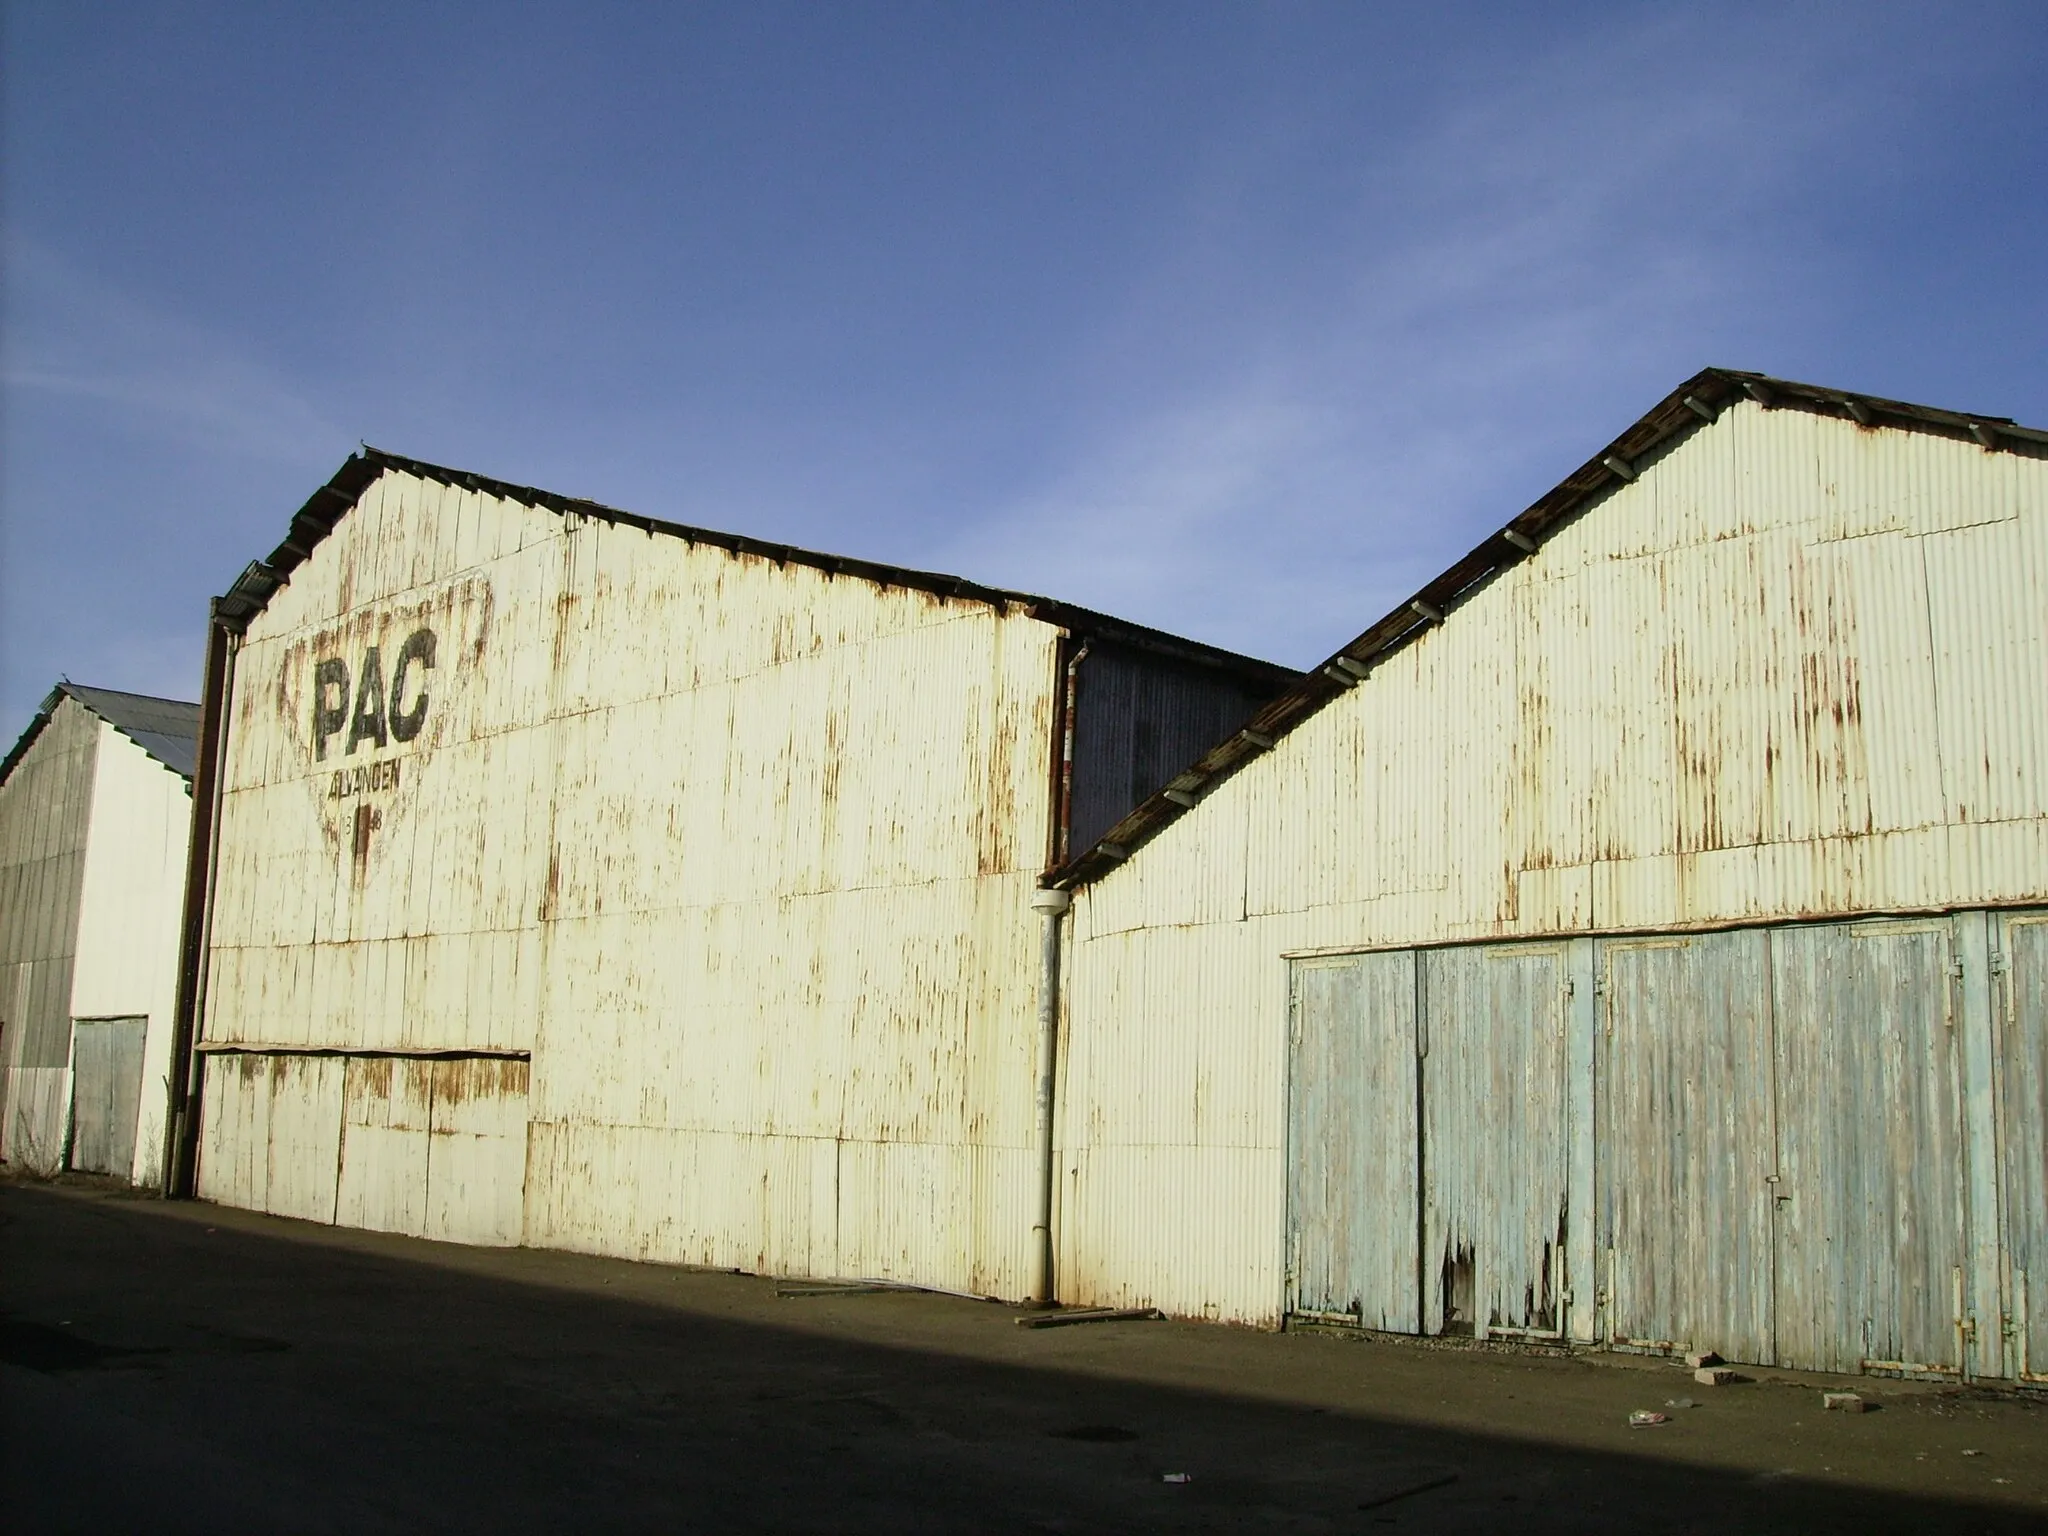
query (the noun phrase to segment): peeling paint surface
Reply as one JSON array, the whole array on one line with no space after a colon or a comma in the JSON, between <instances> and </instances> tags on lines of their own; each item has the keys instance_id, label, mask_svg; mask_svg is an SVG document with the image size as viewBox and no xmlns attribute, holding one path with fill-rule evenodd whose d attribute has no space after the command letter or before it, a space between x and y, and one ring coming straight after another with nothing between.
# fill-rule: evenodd
<instances>
[{"instance_id":1,"label":"peeling paint surface","mask_svg":"<svg viewBox=\"0 0 2048 1536\"><path fill-rule=\"evenodd\" d=\"M1588 1272L1609 1290L1605 1334L1613 1342L1656 1351L1712 1335L1728 1359L1761 1360L1775 1357L1771 1263L1777 1159L1767 932L1754 930L1608 942L1603 947L1601 1142L1616 1151L1605 1168L1607 1274Z\"/></svg>"},{"instance_id":2,"label":"peeling paint surface","mask_svg":"<svg viewBox=\"0 0 2048 1536\"><path fill-rule=\"evenodd\" d=\"M1952 1379L2017 1377L2034 1230L2037 1130L2021 1116L1995 1121L1966 1113L1966 1060L1993 1035L1994 972L1955 968L1987 913L1791 926L1703 934L1380 952L1297 961L1289 1127L1289 1314L1403 1332L1570 1338L1670 1356L1701 1348L1753 1364ZM1977 1231L1971 1169L2004 1170L2005 1224ZM2036 914L2000 915L2010 948L2023 948L2042 919ZM2025 1082L2038 1064L2004 1054L2007 1082Z\"/></svg>"},{"instance_id":3,"label":"peeling paint surface","mask_svg":"<svg viewBox=\"0 0 2048 1536\"><path fill-rule=\"evenodd\" d=\"M1432 951L1421 955L1423 1013L1422 1087L1424 1180L1423 1331L1562 1333L1568 1191L1565 976L1563 945L1517 945Z\"/></svg>"},{"instance_id":4,"label":"peeling paint surface","mask_svg":"<svg viewBox=\"0 0 2048 1536\"><path fill-rule=\"evenodd\" d=\"M2048 1381L2048 914L2012 914L2003 921L1999 948L2004 962L2002 1007L1998 1010L1998 1125L2004 1160L1999 1171L2008 1303L2002 1318L2011 1376L2035 1382Z\"/></svg>"},{"instance_id":5,"label":"peeling paint surface","mask_svg":"<svg viewBox=\"0 0 2048 1536\"><path fill-rule=\"evenodd\" d=\"M1289 960L1359 951L1692 933L1876 914L2021 908L2048 902L2048 458L1744 403L1643 457L1638 472L1232 776L1120 866L1076 891L1062 1076L1064 1299L1273 1324L1287 1305ZM1624 1122L1688 1137L1721 1090L1756 1093L1755 1017L1706 986L1689 1016L1724 1054L1691 1062L1695 1087L1669 1087L1679 1042L1635 1033L1611 1063L1636 1084ZM1582 1273L1566 1309L1574 1333L1600 1329L1590 1142L1567 1150L1567 1261ZM1656 1241L1723 1274L1745 1269L1763 1241L1755 1208L1717 1238L1713 1201ZM1682 1327L1719 1282L1625 1269L1643 1337ZM1979 1234L2001 1221L1996 1195L1971 1184L1966 1284L1980 1342L2015 1282L1981 1292ZM1953 1334L1954 1284L1934 1298L1927 1269L1895 1312L1905 1340L1870 1348L1909 1350L1938 1321ZM1519 1273L1487 1308L1511 1317L1556 1218L1547 1192L1510 1243ZM1645 1007L1684 975L1644 949L1615 973ZM1698 1155L1733 1172L1762 1155L1731 1128L1707 1135ZM1679 1187L1704 1173L1667 1149L1644 1155L1645 1177ZM1752 1294L1729 1330L1760 1339L1770 1303ZM1951 1239L1926 1226L1912 1234L1933 1267ZM1539 1184L1554 1180L1556 1148L1538 1143ZM2002 1066L2008 1102L2037 1092ZM1190 1226L1181 1212L1227 1209L1230 1219ZM1990 1103L1990 1069L1962 1097ZM1849 1048L1824 1031L1817 1061ZM1924 1150L1955 1157L1953 1137Z\"/></svg>"},{"instance_id":6,"label":"peeling paint surface","mask_svg":"<svg viewBox=\"0 0 2048 1536\"><path fill-rule=\"evenodd\" d=\"M1029 617L386 473L254 621L238 661L203 1038L210 1048L202 1186L220 1199L470 1242L518 1242L789 1274L859 1274L1014 1295L1022 1288L1030 1221L1030 1104L1038 932L1028 902L1047 849L1058 630ZM256 1170L266 1117L303 1149L290 1179L325 1179L321 1197L277 1194L281 1155ZM259 1081L265 1051L283 1076Z\"/></svg>"},{"instance_id":7,"label":"peeling paint surface","mask_svg":"<svg viewBox=\"0 0 2048 1536\"><path fill-rule=\"evenodd\" d=\"M1417 967L1413 952L1384 953L1301 964L1294 977L1289 1137L1289 1312L1389 1331L1416 1331L1419 1325L1419 1169Z\"/></svg>"}]
</instances>

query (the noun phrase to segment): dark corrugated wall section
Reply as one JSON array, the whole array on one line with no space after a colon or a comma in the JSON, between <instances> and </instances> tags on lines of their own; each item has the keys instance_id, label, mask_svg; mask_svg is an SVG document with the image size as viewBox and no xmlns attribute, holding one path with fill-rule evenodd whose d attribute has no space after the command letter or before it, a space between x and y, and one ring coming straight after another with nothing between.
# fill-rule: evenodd
<instances>
[{"instance_id":1,"label":"dark corrugated wall section","mask_svg":"<svg viewBox=\"0 0 2048 1536\"><path fill-rule=\"evenodd\" d=\"M22 1068L63 1068L69 1065L71 1037L70 999L99 730L98 719L73 700L52 699L49 722L9 777L0 801L7 823L0 831L0 1019L6 1026L7 1065Z\"/></svg>"},{"instance_id":2,"label":"dark corrugated wall section","mask_svg":"<svg viewBox=\"0 0 2048 1536\"><path fill-rule=\"evenodd\" d=\"M1217 670L1178 664L1166 658L1095 641L1078 670L1069 832L1063 857L1089 848L1125 815L1247 719L1275 690L1260 690Z\"/></svg>"}]
</instances>

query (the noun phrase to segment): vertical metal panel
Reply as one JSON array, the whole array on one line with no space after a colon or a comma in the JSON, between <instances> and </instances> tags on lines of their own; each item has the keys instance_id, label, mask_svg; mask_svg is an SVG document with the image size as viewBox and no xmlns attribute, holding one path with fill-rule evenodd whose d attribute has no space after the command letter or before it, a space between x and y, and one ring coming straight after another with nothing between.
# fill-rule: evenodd
<instances>
[{"instance_id":1,"label":"vertical metal panel","mask_svg":"<svg viewBox=\"0 0 2048 1536\"><path fill-rule=\"evenodd\" d=\"M204 1076L200 1149L194 1188L200 1197L221 1203L260 1211L264 1206L268 1172L268 1088L264 1057L232 1054L211 1058Z\"/></svg>"},{"instance_id":2,"label":"vertical metal panel","mask_svg":"<svg viewBox=\"0 0 2048 1536\"><path fill-rule=\"evenodd\" d=\"M141 1096L144 1048L149 1023L145 1018L78 1020L73 1027L73 1104L70 1166L75 1169L129 1177L135 1161L138 1102Z\"/></svg>"},{"instance_id":3,"label":"vertical metal panel","mask_svg":"<svg viewBox=\"0 0 2048 1536\"><path fill-rule=\"evenodd\" d=\"M1059 1283L1062 1301L1161 1307L1178 1315L1264 1322L1277 1321L1284 1304L1287 963L1275 953L1256 953L1254 925L1225 923L1100 938L1095 960L1070 972L1068 1026L1061 1045ZM1270 1030L1245 1030L1241 1021L1261 1015L1271 998ZM1144 1027L1169 1011L1177 1027Z\"/></svg>"},{"instance_id":4,"label":"vertical metal panel","mask_svg":"<svg viewBox=\"0 0 2048 1536\"><path fill-rule=\"evenodd\" d=\"M1601 1141L1609 1337L1617 1343L1670 1350L1715 1349L1730 1359L1769 1364L1776 1359L1772 1325L1772 1213L1776 1167L1767 934L1751 931L1674 938L1608 941L1599 946L1604 982Z\"/></svg>"},{"instance_id":5,"label":"vertical metal panel","mask_svg":"<svg viewBox=\"0 0 2048 1536\"><path fill-rule=\"evenodd\" d=\"M70 1099L71 992L100 721L66 695L0 788L0 974L14 983L0 993L6 1080L0 1084L0 1114L4 1114L4 1156L42 1174L55 1171L62 1159Z\"/></svg>"},{"instance_id":6,"label":"vertical metal panel","mask_svg":"<svg viewBox=\"0 0 2048 1536\"><path fill-rule=\"evenodd\" d=\"M247 1053L215 1056L205 1074L201 1156L197 1188L203 1198L296 1218L332 1223L336 1212L345 1061L337 1057Z\"/></svg>"},{"instance_id":7,"label":"vertical metal panel","mask_svg":"<svg viewBox=\"0 0 2048 1536\"><path fill-rule=\"evenodd\" d=\"M1303 1315L1346 1318L1372 1329L1411 1332L1418 1330L1417 960L1413 952L1398 951L1298 964L1294 970L1290 1064L1288 1162L1291 1311Z\"/></svg>"},{"instance_id":8,"label":"vertical metal panel","mask_svg":"<svg viewBox=\"0 0 2048 1536\"><path fill-rule=\"evenodd\" d=\"M2005 1298L2004 1316L2009 1374L2032 1381L2048 1381L2048 913L2010 915L2003 920L2000 947L2004 963L1997 1055L2000 1200L2003 1228ZM1988 1320L1980 1315L1979 1333L1988 1331Z\"/></svg>"},{"instance_id":9,"label":"vertical metal panel","mask_svg":"<svg viewBox=\"0 0 2048 1536\"><path fill-rule=\"evenodd\" d=\"M516 1246L521 1239L527 1148L529 1062L500 1058L453 1058L431 1063L432 1097L423 1235L443 1240L493 1246Z\"/></svg>"},{"instance_id":10,"label":"vertical metal panel","mask_svg":"<svg viewBox=\"0 0 2048 1536\"><path fill-rule=\"evenodd\" d=\"M1182 666L1155 655L1096 640L1079 668L1068 848L1076 854L1089 847L1127 813L1247 718L1265 697L1212 670Z\"/></svg>"},{"instance_id":11,"label":"vertical metal panel","mask_svg":"<svg viewBox=\"0 0 2048 1536\"><path fill-rule=\"evenodd\" d=\"M1568 1205L1565 1235L1563 1322L1567 1337L1588 1342L1600 1338L1604 1320L1603 1289L1598 1279L1604 1218L1599 1208L1600 1188L1600 1022L1597 944L1585 938L1565 942L1565 1101Z\"/></svg>"},{"instance_id":12,"label":"vertical metal panel","mask_svg":"<svg viewBox=\"0 0 2048 1536\"><path fill-rule=\"evenodd\" d=\"M2048 817L2048 722L2040 705L2040 679L2048 673L2048 627L2041 622L2048 576L2048 509L2029 519L2010 517L1919 539L1924 556L1929 609L1937 638L1933 662L1935 716L1945 820L1954 823L1994 823Z\"/></svg>"},{"instance_id":13,"label":"vertical metal panel","mask_svg":"<svg viewBox=\"0 0 2048 1536\"><path fill-rule=\"evenodd\" d=\"M1952 1175L1957 1189L1963 1275L1955 1306L1963 1324L1958 1363L1965 1377L2005 1377L2011 1374L2000 1320L2003 1310L1997 1075L1998 997L1996 914L1979 911L1952 914L1952 1010L1957 1078L1959 1162Z\"/></svg>"},{"instance_id":14,"label":"vertical metal panel","mask_svg":"<svg viewBox=\"0 0 2048 1536\"><path fill-rule=\"evenodd\" d=\"M344 1063L340 1171L335 1220L337 1224L418 1236L426 1232L430 1116L432 1107L434 1064L428 1060L387 1057L351 1058Z\"/></svg>"},{"instance_id":15,"label":"vertical metal panel","mask_svg":"<svg viewBox=\"0 0 2048 1536\"><path fill-rule=\"evenodd\" d=\"M1491 1330L1561 1333L1569 1194L1565 1060L1565 952L1562 944L1443 949L1423 954L1422 1076L1424 1225L1422 1308L1425 1332L1468 1327L1482 1339Z\"/></svg>"},{"instance_id":16,"label":"vertical metal panel","mask_svg":"<svg viewBox=\"0 0 2048 1536\"><path fill-rule=\"evenodd\" d=\"M1964 1165L1949 922L1805 925L1773 934L1772 959L1781 1181L1776 1191L1776 1336L1779 1361L1811 1368L1853 1371L1869 1364L1917 1373L1953 1373L1962 1369L1961 1308L1966 1248L1962 1214Z\"/></svg>"},{"instance_id":17,"label":"vertical metal panel","mask_svg":"<svg viewBox=\"0 0 2048 1536\"><path fill-rule=\"evenodd\" d=\"M275 1214L326 1223L334 1221L337 1191L344 1061L335 1057L279 1056L268 1060L268 1169L264 1209Z\"/></svg>"}]
</instances>

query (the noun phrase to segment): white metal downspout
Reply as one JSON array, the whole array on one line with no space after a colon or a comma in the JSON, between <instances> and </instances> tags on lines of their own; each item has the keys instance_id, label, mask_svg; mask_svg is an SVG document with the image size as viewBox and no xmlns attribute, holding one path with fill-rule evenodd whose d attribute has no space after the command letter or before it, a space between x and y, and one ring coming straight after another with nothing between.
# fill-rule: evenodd
<instances>
[{"instance_id":1,"label":"white metal downspout","mask_svg":"<svg viewBox=\"0 0 2048 1536\"><path fill-rule=\"evenodd\" d=\"M1033 1227L1031 1302L1041 1305L1055 1305L1054 1253L1052 1223L1055 1171L1054 1150L1054 1102L1057 1055L1062 920L1072 904L1068 891L1042 888L1034 893L1031 904L1042 920L1034 1142L1038 1175L1036 1209Z\"/></svg>"}]
</instances>

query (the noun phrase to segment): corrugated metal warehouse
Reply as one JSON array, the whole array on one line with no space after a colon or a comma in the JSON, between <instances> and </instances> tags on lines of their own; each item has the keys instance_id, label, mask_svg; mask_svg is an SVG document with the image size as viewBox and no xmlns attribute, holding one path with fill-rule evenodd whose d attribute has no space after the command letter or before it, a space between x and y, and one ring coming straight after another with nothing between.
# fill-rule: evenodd
<instances>
[{"instance_id":1,"label":"corrugated metal warehouse","mask_svg":"<svg viewBox=\"0 0 2048 1536\"><path fill-rule=\"evenodd\" d=\"M171 1065L179 925L191 814L190 788L199 712L192 704L66 683L52 690L0 769L0 1144L9 1163L46 1174L67 1166L153 1184L160 1176Z\"/></svg>"},{"instance_id":2,"label":"corrugated metal warehouse","mask_svg":"<svg viewBox=\"0 0 2048 1536\"><path fill-rule=\"evenodd\" d=\"M1042 871L1102 831L1297 674L1039 598L667 524L370 450L346 463L294 519L287 541L216 604L198 788L200 836L183 1003L193 1063L179 1136L202 1196L297 1217L471 1242L531 1244L798 1275L877 1277L1014 1297L1032 1284L1042 920L1033 908Z\"/></svg>"},{"instance_id":3,"label":"corrugated metal warehouse","mask_svg":"<svg viewBox=\"0 0 2048 1536\"><path fill-rule=\"evenodd\" d=\"M2006 422L1711 369L1688 381L1572 476L1194 764L1055 877L1073 891L1059 1173L1061 1296L1271 1325L1290 1315L1398 1331L1561 1338L1805 1367L2042 1380L2048 1368L2048 470L2048 435Z\"/></svg>"}]
</instances>

